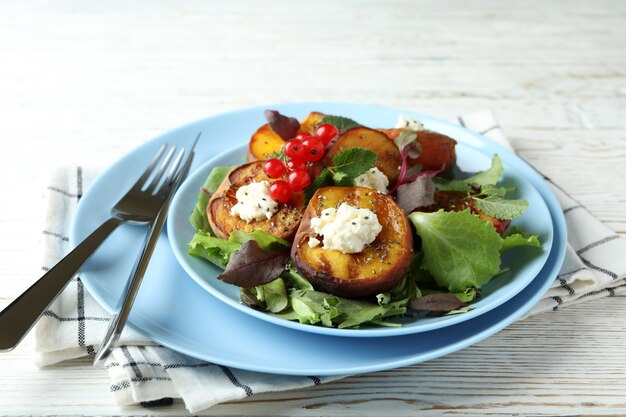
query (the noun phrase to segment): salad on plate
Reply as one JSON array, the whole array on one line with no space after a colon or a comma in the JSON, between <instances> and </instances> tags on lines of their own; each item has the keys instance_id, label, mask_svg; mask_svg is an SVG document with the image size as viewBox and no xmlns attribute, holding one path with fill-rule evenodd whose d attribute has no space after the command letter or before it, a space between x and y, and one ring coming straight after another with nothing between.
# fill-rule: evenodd
<instances>
[{"instance_id":1,"label":"salad on plate","mask_svg":"<svg viewBox=\"0 0 626 417\"><path fill-rule=\"evenodd\" d=\"M281 318L307 324L341 328L358 328L364 326L401 326L397 319L404 316L448 315L466 313L481 295L481 287L505 272L500 259L503 252L524 246L537 248L541 246L538 237L510 224L528 208L528 201L506 197L515 189L498 184L504 168L498 155L494 155L489 169L475 173L461 173L456 166L455 140L443 134L428 130L417 120L400 117L394 128L371 128L345 117L312 112L302 121L268 109L265 113L267 122L252 135L248 149L247 161L237 166L214 167L200 191L190 221L196 232L189 244L189 252L224 269L216 278L239 287L241 303Z\"/></svg>"}]
</instances>

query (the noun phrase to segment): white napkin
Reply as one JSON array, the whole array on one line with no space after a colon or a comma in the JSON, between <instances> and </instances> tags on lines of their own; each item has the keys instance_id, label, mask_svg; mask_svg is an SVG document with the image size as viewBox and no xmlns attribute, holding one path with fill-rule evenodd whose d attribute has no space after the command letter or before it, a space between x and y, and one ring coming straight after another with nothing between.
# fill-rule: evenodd
<instances>
[{"instance_id":1,"label":"white napkin","mask_svg":"<svg viewBox=\"0 0 626 417\"><path fill-rule=\"evenodd\" d=\"M181 398L190 412L195 413L222 402L241 399L257 393L300 388L319 384L342 377L315 377L283 376L244 371L194 359L153 344L128 328L122 335L119 348L115 349L105 364L111 380L110 391L116 404L125 405L141 403L147 406L171 403L173 398ZM569 239L568 250L563 267L549 292L532 310L530 314L557 309L565 305L593 298L626 292L626 241L603 225L584 208L548 179L566 216ZM75 278L47 311L36 326L35 361L38 366L44 366L95 353L95 348L104 336L110 316L85 290L79 278ZM44 270L52 266L69 250L67 234L76 203L97 173L93 169L62 169L54 176L46 194L47 215L43 232L44 254ZM511 149L491 112L483 112L457 118L459 123Z\"/></svg>"}]
</instances>

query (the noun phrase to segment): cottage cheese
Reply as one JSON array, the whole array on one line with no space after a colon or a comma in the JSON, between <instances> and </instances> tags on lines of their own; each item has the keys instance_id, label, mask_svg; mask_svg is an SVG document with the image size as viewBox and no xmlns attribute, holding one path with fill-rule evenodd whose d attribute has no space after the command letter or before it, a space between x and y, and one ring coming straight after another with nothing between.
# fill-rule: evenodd
<instances>
[{"instance_id":1,"label":"cottage cheese","mask_svg":"<svg viewBox=\"0 0 626 417\"><path fill-rule=\"evenodd\" d=\"M388 192L387 188L389 184L389 181L385 174L380 171L377 167L373 167L363 174L355 178L354 181L355 185L374 189L381 193L385 194Z\"/></svg>"},{"instance_id":2,"label":"cottage cheese","mask_svg":"<svg viewBox=\"0 0 626 417\"><path fill-rule=\"evenodd\" d=\"M424 126L423 125L420 121L412 119L406 118L405 116L401 115L400 115L396 123L396 128L403 128L408 129L414 131L419 131L424 130Z\"/></svg>"},{"instance_id":3,"label":"cottage cheese","mask_svg":"<svg viewBox=\"0 0 626 417\"><path fill-rule=\"evenodd\" d=\"M278 203L272 199L269 193L270 182L266 181L260 182L252 182L239 188L235 195L238 202L232 207L230 212L232 216L237 216L248 223L252 221L270 219L278 210Z\"/></svg>"},{"instance_id":4,"label":"cottage cheese","mask_svg":"<svg viewBox=\"0 0 626 417\"><path fill-rule=\"evenodd\" d=\"M346 253L358 253L375 240L382 228L375 213L371 210L358 208L342 202L337 209L333 208L324 209L319 216L311 219L311 226L317 234L323 236L323 249L337 250ZM309 245L317 246L315 241L310 240Z\"/></svg>"}]
</instances>

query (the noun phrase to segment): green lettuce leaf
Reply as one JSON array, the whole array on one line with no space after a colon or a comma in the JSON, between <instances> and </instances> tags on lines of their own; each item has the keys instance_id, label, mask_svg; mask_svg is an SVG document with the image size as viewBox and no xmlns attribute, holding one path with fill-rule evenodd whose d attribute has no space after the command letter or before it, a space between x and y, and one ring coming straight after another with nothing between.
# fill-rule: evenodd
<instances>
[{"instance_id":1,"label":"green lettuce leaf","mask_svg":"<svg viewBox=\"0 0 626 417\"><path fill-rule=\"evenodd\" d=\"M193 210L189 220L194 229L208 233L212 233L206 213L206 208L210 199L211 195L215 192L226 176L235 166L224 166L222 167L216 167L211 171L199 193L197 202Z\"/></svg>"},{"instance_id":2,"label":"green lettuce leaf","mask_svg":"<svg viewBox=\"0 0 626 417\"><path fill-rule=\"evenodd\" d=\"M499 251L504 252L513 248L525 246L536 247L541 247L541 244L539 240L537 235L532 235L525 233L515 233L509 234L503 238L501 250Z\"/></svg>"},{"instance_id":3,"label":"green lettuce leaf","mask_svg":"<svg viewBox=\"0 0 626 417\"><path fill-rule=\"evenodd\" d=\"M432 275L437 285L446 288L451 292L463 292L469 287L479 288L490 280L500 270L500 250L502 246L502 239L490 223L484 221L472 214L468 210L460 212L446 212L442 210L434 213L425 213L415 212L408 216L415 228L422 241L423 258L423 265Z\"/></svg>"},{"instance_id":4,"label":"green lettuce leaf","mask_svg":"<svg viewBox=\"0 0 626 417\"><path fill-rule=\"evenodd\" d=\"M228 240L218 238L211 235L210 233L199 230L189 243L189 253L206 259L218 266L224 269L227 265L231 256L235 251L239 250L242 244L249 240L255 240L264 251L269 251L274 250L280 247L289 247L288 242L262 230L256 230L250 233L242 231L236 231L232 233Z\"/></svg>"},{"instance_id":5,"label":"green lettuce leaf","mask_svg":"<svg viewBox=\"0 0 626 417\"><path fill-rule=\"evenodd\" d=\"M528 207L528 200L520 200L506 199L494 195L482 199L480 198L473 198L475 204L477 208L489 216L504 220L509 220L520 216Z\"/></svg>"},{"instance_id":6,"label":"green lettuce leaf","mask_svg":"<svg viewBox=\"0 0 626 417\"><path fill-rule=\"evenodd\" d=\"M496 153L492 159L491 167L485 171L480 172L464 180L467 183L472 184L476 184L481 186L490 185L496 185L499 179L503 172L504 168L500 159Z\"/></svg>"},{"instance_id":7,"label":"green lettuce leaf","mask_svg":"<svg viewBox=\"0 0 626 417\"><path fill-rule=\"evenodd\" d=\"M206 259L218 266L222 268L225 268L230 258L231 254L240 249L241 243L231 241L218 238L211 235L210 233L198 230L189 243L189 248L188 252L192 255L201 257Z\"/></svg>"}]
</instances>

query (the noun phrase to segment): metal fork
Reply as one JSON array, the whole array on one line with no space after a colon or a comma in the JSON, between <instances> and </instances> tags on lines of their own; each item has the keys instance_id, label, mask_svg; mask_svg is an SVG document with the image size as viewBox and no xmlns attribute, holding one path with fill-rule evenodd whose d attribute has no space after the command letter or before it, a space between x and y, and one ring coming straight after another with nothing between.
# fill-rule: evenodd
<instances>
[{"instance_id":1,"label":"metal fork","mask_svg":"<svg viewBox=\"0 0 626 417\"><path fill-rule=\"evenodd\" d=\"M0 351L11 351L24 337L43 313L100 245L120 224L127 222L133 224L146 225L154 221L162 206L169 196L175 180L181 173L179 169L184 153L183 148L173 161L176 145L168 150L168 144L163 144L147 168L136 182L111 210L111 218L102 224L75 248L0 313Z\"/></svg>"}]
</instances>

